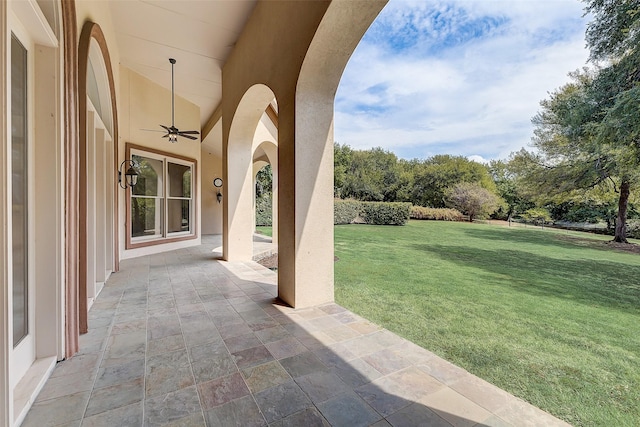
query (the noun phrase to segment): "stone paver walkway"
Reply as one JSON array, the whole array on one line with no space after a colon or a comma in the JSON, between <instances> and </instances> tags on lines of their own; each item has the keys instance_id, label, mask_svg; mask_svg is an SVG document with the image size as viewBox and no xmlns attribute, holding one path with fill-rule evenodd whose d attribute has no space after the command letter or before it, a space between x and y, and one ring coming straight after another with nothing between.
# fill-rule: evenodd
<instances>
[{"instance_id":1,"label":"stone paver walkway","mask_svg":"<svg viewBox=\"0 0 640 427\"><path fill-rule=\"evenodd\" d=\"M215 241L208 240L201 246L121 262L121 271L112 275L89 313L90 332L81 337L81 353L58 364L25 419L23 427L64 426L350 426L558 426L566 424L411 343L334 304L297 310L276 303L276 274L255 263L228 263L215 260Z\"/></svg>"}]
</instances>

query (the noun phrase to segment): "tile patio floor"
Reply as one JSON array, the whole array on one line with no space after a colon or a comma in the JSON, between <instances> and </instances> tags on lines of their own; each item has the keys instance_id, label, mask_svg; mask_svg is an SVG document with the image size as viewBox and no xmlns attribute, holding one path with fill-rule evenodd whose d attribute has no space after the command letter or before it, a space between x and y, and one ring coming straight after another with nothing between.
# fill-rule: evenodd
<instances>
[{"instance_id":1,"label":"tile patio floor","mask_svg":"<svg viewBox=\"0 0 640 427\"><path fill-rule=\"evenodd\" d=\"M120 272L112 275L89 313L90 332L81 337L81 353L58 364L25 419L23 427L66 426L349 426L558 426L566 424L407 341L334 304L299 310L276 304L276 274L255 263L228 263L214 260L216 240L205 239L202 246L122 261Z\"/></svg>"}]
</instances>

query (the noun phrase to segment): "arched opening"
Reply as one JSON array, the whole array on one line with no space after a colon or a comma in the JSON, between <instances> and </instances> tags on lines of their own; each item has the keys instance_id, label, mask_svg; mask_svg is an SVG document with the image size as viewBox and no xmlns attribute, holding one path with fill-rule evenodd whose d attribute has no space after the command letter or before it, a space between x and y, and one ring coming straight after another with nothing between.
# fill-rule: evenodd
<instances>
[{"instance_id":1,"label":"arched opening","mask_svg":"<svg viewBox=\"0 0 640 427\"><path fill-rule=\"evenodd\" d=\"M225 259L249 259L248 243L243 245L237 241L250 242L250 234L235 234L243 227L236 227L233 221L251 223L251 217L243 217L245 208L251 214L251 191L248 187L242 212L238 212L240 188L251 179L247 171L251 153L245 149L242 173L231 169L239 165L230 158L238 156L231 151L249 143L259 117L276 93L278 110L278 296L286 303L299 308L333 301L333 145L332 136L334 95L343 70L355 47L386 2L382 0L366 2L258 2L245 28L246 37L237 44L223 69L223 101L222 106L224 151L227 156L227 183L237 187L228 191L230 205L225 211L225 237L235 239L225 243ZM294 15L301 17L293 22L286 17Z\"/></svg>"},{"instance_id":2,"label":"arched opening","mask_svg":"<svg viewBox=\"0 0 640 427\"><path fill-rule=\"evenodd\" d=\"M115 88L109 54L105 38L99 26L92 22L86 22L82 30L79 47L78 102L80 115L79 162L79 222L80 226L79 241L79 289L78 312L80 334L88 331L87 312L95 298L111 273L118 270L118 246L116 221L117 215L116 178L117 140L117 115L115 97Z\"/></svg>"},{"instance_id":3,"label":"arched opening","mask_svg":"<svg viewBox=\"0 0 640 427\"><path fill-rule=\"evenodd\" d=\"M224 183L223 198L226 202L223 211L223 258L230 261L235 260L251 260L253 255L253 232L255 228L254 212L253 208L254 204L255 173L253 169L254 160L255 144L260 122L263 117L268 106L276 97L269 87L259 84L248 89L241 100L232 119L228 139L223 139L223 156L226 160L223 165ZM257 139L261 142L265 139Z\"/></svg>"},{"instance_id":4,"label":"arched opening","mask_svg":"<svg viewBox=\"0 0 640 427\"><path fill-rule=\"evenodd\" d=\"M277 219L278 183L278 174L277 141L274 139L269 141L265 141L261 143L254 149L253 160L253 167L254 183L256 186L256 191L260 190L271 194L271 224L273 228L274 242L277 242ZM268 171L263 171L269 174L270 187L259 189L257 186L258 183L257 178L258 173L268 166ZM261 184L263 188L265 184Z\"/></svg>"},{"instance_id":5,"label":"arched opening","mask_svg":"<svg viewBox=\"0 0 640 427\"><path fill-rule=\"evenodd\" d=\"M254 172L255 192L255 203L254 207L255 215L255 219L254 223L256 227L271 227L275 221L272 214L273 208L273 174L271 166L268 162L262 161L254 161L253 168Z\"/></svg>"},{"instance_id":6,"label":"arched opening","mask_svg":"<svg viewBox=\"0 0 640 427\"><path fill-rule=\"evenodd\" d=\"M277 146L275 141L264 141L254 150L253 163L253 171L255 195L254 198L254 211L255 215L254 224L256 228L260 226L267 226L271 227L271 236L270 240L271 244L269 251L261 256L270 255L277 252L278 232L278 177Z\"/></svg>"}]
</instances>

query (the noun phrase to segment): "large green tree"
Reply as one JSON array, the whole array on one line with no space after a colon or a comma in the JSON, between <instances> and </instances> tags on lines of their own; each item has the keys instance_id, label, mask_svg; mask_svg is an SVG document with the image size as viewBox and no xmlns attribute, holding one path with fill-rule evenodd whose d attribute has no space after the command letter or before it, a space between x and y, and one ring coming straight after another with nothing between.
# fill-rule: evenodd
<instances>
[{"instance_id":1,"label":"large green tree","mask_svg":"<svg viewBox=\"0 0 640 427\"><path fill-rule=\"evenodd\" d=\"M611 59L615 60L634 52L640 43L640 1L636 0L583 0L586 5L585 11L593 16L593 20L587 25L586 40L589 47L591 59L596 60Z\"/></svg>"},{"instance_id":2,"label":"large green tree","mask_svg":"<svg viewBox=\"0 0 640 427\"><path fill-rule=\"evenodd\" d=\"M336 142L334 145L334 196L339 198L343 197L342 193L344 188L347 176L347 172L351 166L353 150L346 144L342 145Z\"/></svg>"},{"instance_id":3,"label":"large green tree","mask_svg":"<svg viewBox=\"0 0 640 427\"><path fill-rule=\"evenodd\" d=\"M550 94L550 98L541 102L541 111L532 119L535 126L534 144L540 151L538 158L530 158L540 166L532 169L531 175L542 191L558 194L569 194L578 190L588 191L598 186L611 186L619 194L614 241L626 242L626 226L628 202L633 185L639 181L637 171L638 165L640 125L637 119L640 113L640 54L637 47L640 42L640 0L585 0L587 13L593 17L587 28L586 39L590 52L590 60L600 66L589 70L585 69L571 74L572 82Z\"/></svg>"},{"instance_id":4,"label":"large green tree","mask_svg":"<svg viewBox=\"0 0 640 427\"><path fill-rule=\"evenodd\" d=\"M396 155L381 148L375 148L368 150L351 150L342 146L335 146L334 151L334 166L338 160L334 178L334 192L342 198L352 198L364 201L396 201L398 191L400 187L400 171Z\"/></svg>"},{"instance_id":5,"label":"large green tree","mask_svg":"<svg viewBox=\"0 0 640 427\"><path fill-rule=\"evenodd\" d=\"M565 163L556 159L551 160L542 153L536 153L521 149L520 151L512 153L506 161L495 161L491 163L491 170L501 195L512 210L513 215L521 215L533 208L543 208L549 210L554 221L593 222L606 221L609 230L615 229L615 218L617 214L617 200L619 196L615 191L615 187L610 180L606 179L598 184L600 177L590 183L597 183L592 188L578 187L572 177L579 176L575 163ZM576 163L581 167L590 168L589 164L583 165Z\"/></svg>"},{"instance_id":6,"label":"large green tree","mask_svg":"<svg viewBox=\"0 0 640 427\"><path fill-rule=\"evenodd\" d=\"M485 165L469 160L463 156L436 155L415 166L413 184L410 193L410 201L415 205L437 208L446 207L448 191L458 183L475 183L493 193L497 193L497 189L489 171Z\"/></svg>"},{"instance_id":7,"label":"large green tree","mask_svg":"<svg viewBox=\"0 0 640 427\"><path fill-rule=\"evenodd\" d=\"M535 204L529 190L526 178L526 170L521 170L521 165L516 157L518 153L513 153L508 160L492 160L489 165L489 169L496 186L498 195L504 200L505 204L497 213L498 218L505 219L513 218L515 216L521 214L535 206Z\"/></svg>"},{"instance_id":8,"label":"large green tree","mask_svg":"<svg viewBox=\"0 0 640 427\"><path fill-rule=\"evenodd\" d=\"M578 189L585 191L604 185L612 185L619 195L618 210L614 240L618 242L626 242L626 225L628 201L632 185L638 180L636 171L637 163L632 156L633 148L619 140L605 137L603 124L611 108L615 107L616 98L611 96L620 87L615 84L622 74L613 69L618 65L613 65L603 70L582 70L570 74L572 81L551 94L549 98L541 102L541 111L532 119L535 126L533 142L540 153L536 160L541 167L532 170L531 177L541 190L550 194L569 194Z\"/></svg>"},{"instance_id":9,"label":"large green tree","mask_svg":"<svg viewBox=\"0 0 640 427\"><path fill-rule=\"evenodd\" d=\"M588 25L586 33L586 40L590 50L590 60L596 63L606 63L592 82L593 99L600 109L598 120L590 126L596 142L609 150L608 160L616 163L616 167L621 171L619 185L618 218L616 222L616 235L614 240L626 242L626 217L628 201L632 186L638 179L635 172L640 164L640 125L637 120L640 115L640 52L638 48L640 44L640 0L583 0L586 4L586 12L594 18Z\"/></svg>"}]
</instances>

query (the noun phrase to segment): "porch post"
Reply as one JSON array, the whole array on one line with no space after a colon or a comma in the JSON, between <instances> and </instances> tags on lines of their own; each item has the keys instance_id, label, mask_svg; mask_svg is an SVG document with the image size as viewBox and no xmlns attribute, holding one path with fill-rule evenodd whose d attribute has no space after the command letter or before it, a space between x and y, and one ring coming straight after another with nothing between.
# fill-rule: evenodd
<instances>
[{"instance_id":1,"label":"porch post","mask_svg":"<svg viewBox=\"0 0 640 427\"><path fill-rule=\"evenodd\" d=\"M333 227L333 100L301 100L296 95L295 116L292 111L281 111L279 118L281 137L279 148L279 197L278 201L279 245L279 267L278 294L282 300L297 308L307 307L334 301Z\"/></svg>"}]
</instances>

